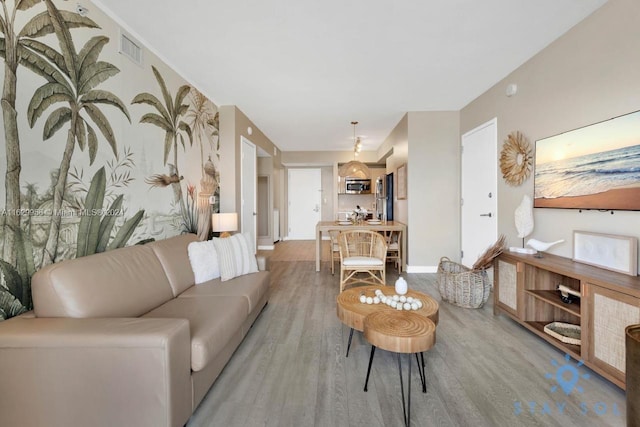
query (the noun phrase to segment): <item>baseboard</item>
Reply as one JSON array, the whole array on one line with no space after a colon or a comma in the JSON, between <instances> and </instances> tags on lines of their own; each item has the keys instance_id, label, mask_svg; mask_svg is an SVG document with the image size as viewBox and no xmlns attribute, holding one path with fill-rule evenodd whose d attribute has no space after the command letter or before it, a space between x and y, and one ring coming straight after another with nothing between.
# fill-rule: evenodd
<instances>
[{"instance_id":1,"label":"baseboard","mask_svg":"<svg viewBox=\"0 0 640 427\"><path fill-rule=\"evenodd\" d=\"M437 266L413 266L407 265L406 268L406 272L410 274L413 273L437 273Z\"/></svg>"},{"instance_id":2,"label":"baseboard","mask_svg":"<svg viewBox=\"0 0 640 427\"><path fill-rule=\"evenodd\" d=\"M258 250L273 250L275 249L274 245L258 245Z\"/></svg>"},{"instance_id":3,"label":"baseboard","mask_svg":"<svg viewBox=\"0 0 640 427\"><path fill-rule=\"evenodd\" d=\"M315 238L309 239L303 239L291 238L287 236L285 236L280 239L283 241L307 241L311 240L315 241L316 240ZM330 240L330 237L325 235L323 235L322 240L324 241L326 241Z\"/></svg>"}]
</instances>

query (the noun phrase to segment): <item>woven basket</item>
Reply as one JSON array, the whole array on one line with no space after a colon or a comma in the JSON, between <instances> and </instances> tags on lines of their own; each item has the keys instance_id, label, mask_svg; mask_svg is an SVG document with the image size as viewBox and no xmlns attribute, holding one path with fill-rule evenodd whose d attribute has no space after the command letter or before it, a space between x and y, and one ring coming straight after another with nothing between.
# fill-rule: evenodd
<instances>
[{"instance_id":1,"label":"woven basket","mask_svg":"<svg viewBox=\"0 0 640 427\"><path fill-rule=\"evenodd\" d=\"M454 262L445 257L441 257L438 267L438 288L443 300L461 307L468 308L481 308L488 299L490 294L491 286L486 270L473 270L463 265Z\"/></svg>"}]
</instances>

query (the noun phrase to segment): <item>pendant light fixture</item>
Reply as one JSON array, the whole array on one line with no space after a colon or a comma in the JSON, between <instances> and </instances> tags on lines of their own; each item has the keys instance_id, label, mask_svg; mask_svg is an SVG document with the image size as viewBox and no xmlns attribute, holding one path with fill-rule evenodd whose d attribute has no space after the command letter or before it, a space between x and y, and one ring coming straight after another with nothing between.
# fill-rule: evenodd
<instances>
[{"instance_id":1,"label":"pendant light fixture","mask_svg":"<svg viewBox=\"0 0 640 427\"><path fill-rule=\"evenodd\" d=\"M354 153L354 160L348 162L340 167L338 173L340 177L347 177L367 179L370 178L370 172L368 167L363 163L355 159L358 155L361 150L362 145L360 137L356 137L356 125L359 123L356 121L352 121L351 124L353 125Z\"/></svg>"}]
</instances>

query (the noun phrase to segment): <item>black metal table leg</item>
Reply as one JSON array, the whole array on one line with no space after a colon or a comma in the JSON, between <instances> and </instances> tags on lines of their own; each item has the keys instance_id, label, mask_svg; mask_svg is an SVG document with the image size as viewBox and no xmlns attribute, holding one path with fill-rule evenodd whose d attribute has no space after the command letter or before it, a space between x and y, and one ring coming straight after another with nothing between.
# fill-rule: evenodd
<instances>
[{"instance_id":1,"label":"black metal table leg","mask_svg":"<svg viewBox=\"0 0 640 427\"><path fill-rule=\"evenodd\" d=\"M411 398L411 364L412 366L411 359L411 355L409 354L407 355L409 368L408 369L408 405L407 412L406 427L409 427L410 423Z\"/></svg>"},{"instance_id":2,"label":"black metal table leg","mask_svg":"<svg viewBox=\"0 0 640 427\"><path fill-rule=\"evenodd\" d=\"M408 354L408 366L407 397L407 401L405 404L405 396L403 380L402 376L401 355L400 353L397 353L399 371L401 390L402 399L403 407L403 412L405 424L406 427L409 427L410 421L411 397L411 354Z\"/></svg>"},{"instance_id":3,"label":"black metal table leg","mask_svg":"<svg viewBox=\"0 0 640 427\"><path fill-rule=\"evenodd\" d=\"M352 329L351 327L348 342L347 352L346 353L346 357L348 357L349 353L349 351L351 344L354 331L353 327Z\"/></svg>"},{"instance_id":4,"label":"black metal table leg","mask_svg":"<svg viewBox=\"0 0 640 427\"><path fill-rule=\"evenodd\" d=\"M422 389L423 393L426 393L426 381L424 368L423 368L418 356L418 353L415 353L416 360L418 368L422 386Z\"/></svg>"},{"instance_id":5,"label":"black metal table leg","mask_svg":"<svg viewBox=\"0 0 640 427\"><path fill-rule=\"evenodd\" d=\"M369 363L367 372L365 384L364 388L364 392L367 392L368 390L368 382L370 374L372 363L373 360L376 347L372 345L371 350Z\"/></svg>"}]
</instances>

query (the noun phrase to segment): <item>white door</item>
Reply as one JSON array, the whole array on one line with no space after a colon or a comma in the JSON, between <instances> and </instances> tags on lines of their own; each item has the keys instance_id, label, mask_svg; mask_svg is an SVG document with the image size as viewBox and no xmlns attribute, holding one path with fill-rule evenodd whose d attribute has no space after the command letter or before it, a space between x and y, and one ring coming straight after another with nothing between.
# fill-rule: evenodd
<instances>
[{"instance_id":1,"label":"white door","mask_svg":"<svg viewBox=\"0 0 640 427\"><path fill-rule=\"evenodd\" d=\"M250 234L254 253L257 246L256 241L256 210L257 198L256 194L257 178L257 157L256 146L244 137L241 137L241 146L241 232Z\"/></svg>"},{"instance_id":2,"label":"white door","mask_svg":"<svg viewBox=\"0 0 640 427\"><path fill-rule=\"evenodd\" d=\"M490 121L462 135L461 202L461 246L462 250L461 263L470 267L486 249L496 241L497 234L497 118Z\"/></svg>"},{"instance_id":3,"label":"white door","mask_svg":"<svg viewBox=\"0 0 640 427\"><path fill-rule=\"evenodd\" d=\"M321 217L321 169L289 169L288 174L288 239L293 240L311 240L315 239L315 228Z\"/></svg>"}]
</instances>

